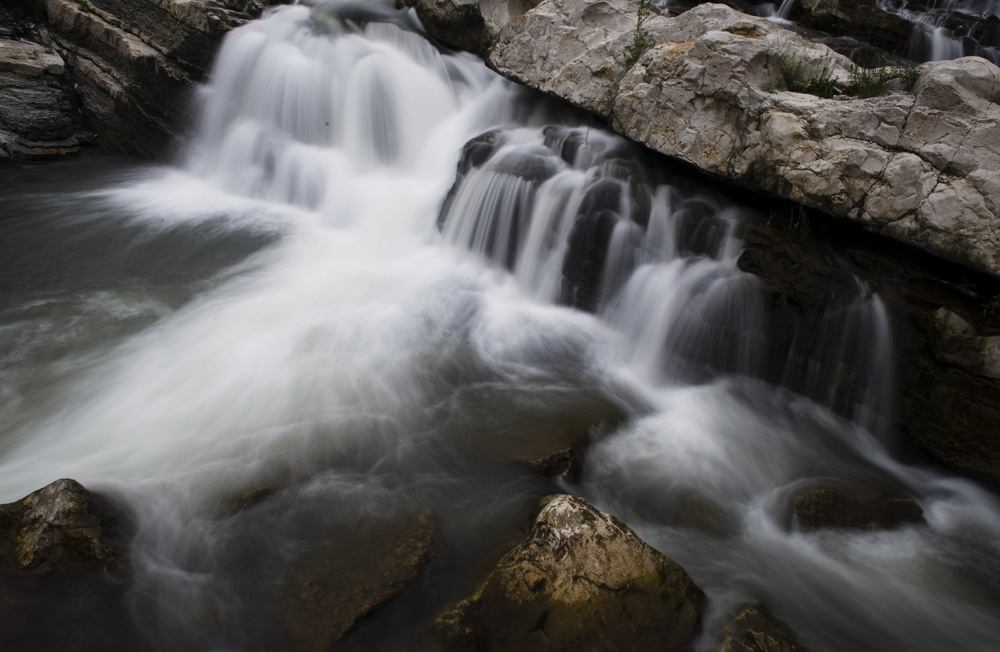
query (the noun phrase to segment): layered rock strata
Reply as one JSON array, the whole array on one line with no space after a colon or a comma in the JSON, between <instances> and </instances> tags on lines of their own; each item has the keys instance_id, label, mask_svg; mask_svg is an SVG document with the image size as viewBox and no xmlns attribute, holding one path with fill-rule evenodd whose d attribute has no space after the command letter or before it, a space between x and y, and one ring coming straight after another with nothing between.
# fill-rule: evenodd
<instances>
[{"instance_id":1,"label":"layered rock strata","mask_svg":"<svg viewBox=\"0 0 1000 652\"><path fill-rule=\"evenodd\" d=\"M82 145L100 140L109 150L156 159L165 158L188 122L191 88L206 77L221 38L227 31L260 14L263 3L256 0L244 3L233 0L40 0L32 6L0 17L11 25L0 34L0 152L0 157L22 163L73 154Z\"/></svg>"},{"instance_id":2,"label":"layered rock strata","mask_svg":"<svg viewBox=\"0 0 1000 652\"><path fill-rule=\"evenodd\" d=\"M71 91L71 82L62 58L52 50L30 41L0 38L0 160L8 158L21 162L27 162L74 153L79 150L81 143L90 140L89 135L82 131L81 124Z\"/></svg>"}]
</instances>

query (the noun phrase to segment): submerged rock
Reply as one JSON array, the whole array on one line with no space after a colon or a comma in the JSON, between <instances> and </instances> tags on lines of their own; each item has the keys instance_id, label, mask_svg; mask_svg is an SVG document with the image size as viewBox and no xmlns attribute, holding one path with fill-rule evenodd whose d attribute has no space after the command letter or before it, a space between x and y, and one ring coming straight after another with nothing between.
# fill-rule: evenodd
<instances>
[{"instance_id":1,"label":"submerged rock","mask_svg":"<svg viewBox=\"0 0 1000 652\"><path fill-rule=\"evenodd\" d=\"M645 543L617 518L600 512L580 498L563 495L547 498L527 538L506 553L473 596L446 611L437 621L437 627L452 649L483 650L676 650L688 644L699 630L706 597L681 567Z\"/></svg>"},{"instance_id":2,"label":"submerged rock","mask_svg":"<svg viewBox=\"0 0 1000 652\"><path fill-rule=\"evenodd\" d=\"M787 624L772 615L766 607L758 600L753 600L741 608L739 612L724 628L725 637L719 648L719 652L805 652L794 633Z\"/></svg>"},{"instance_id":3,"label":"submerged rock","mask_svg":"<svg viewBox=\"0 0 1000 652\"><path fill-rule=\"evenodd\" d=\"M279 598L279 618L297 650L304 652L318 652L329 649L338 642L361 620L403 590L428 562L433 538L433 525L428 514L420 514L397 520L382 518L359 524L349 531L339 530L306 558L286 584Z\"/></svg>"},{"instance_id":4,"label":"submerged rock","mask_svg":"<svg viewBox=\"0 0 1000 652\"><path fill-rule=\"evenodd\" d=\"M875 530L886 530L905 525L925 523L922 509L913 497L898 491L883 491L873 496L858 497L837 489L815 489L796 496L793 502L795 515L800 527L807 531L825 528Z\"/></svg>"}]
</instances>

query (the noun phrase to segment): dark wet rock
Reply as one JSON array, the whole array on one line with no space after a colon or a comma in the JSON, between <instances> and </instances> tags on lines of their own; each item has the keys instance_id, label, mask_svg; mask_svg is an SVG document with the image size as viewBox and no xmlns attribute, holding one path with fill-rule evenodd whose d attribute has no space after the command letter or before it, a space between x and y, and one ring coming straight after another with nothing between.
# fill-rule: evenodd
<instances>
[{"instance_id":1,"label":"dark wet rock","mask_svg":"<svg viewBox=\"0 0 1000 652\"><path fill-rule=\"evenodd\" d=\"M887 530L905 525L925 523L922 509L913 497L895 490L884 490L871 495L853 495L841 489L813 489L795 497L793 502L794 512L800 527L806 531L828 528L842 529Z\"/></svg>"},{"instance_id":2,"label":"dark wet rock","mask_svg":"<svg viewBox=\"0 0 1000 652\"><path fill-rule=\"evenodd\" d=\"M42 650L135 650L138 637L129 620L124 595L131 574L127 547L130 535L129 517L110 500L87 490L74 480L61 479L14 503L0 506L0 649L11 652Z\"/></svg>"},{"instance_id":3,"label":"dark wet rock","mask_svg":"<svg viewBox=\"0 0 1000 652\"><path fill-rule=\"evenodd\" d=\"M485 57L490 45L499 34L502 27L513 17L523 14L538 4L538 0L396 0L397 8L412 7L427 30L437 38L450 45Z\"/></svg>"},{"instance_id":4,"label":"dark wet rock","mask_svg":"<svg viewBox=\"0 0 1000 652\"><path fill-rule=\"evenodd\" d=\"M775 225L754 225L745 231L746 248L738 262L740 268L761 278L768 320L767 333L773 367L767 374L773 382L781 382L787 372L786 353L806 360L821 347L823 313L848 304L860 291L854 275L845 268L845 260L856 265L857 274L881 279L876 288L893 315L893 340L899 372L900 422L910 440L946 466L1000 487L1000 329L982 316L986 299L1000 292L991 279L979 280L978 299L956 290L955 285L966 285L967 272L953 268L920 254L889 246L858 234L804 233L802 227L782 229ZM850 390L859 380L850 369L839 370L841 388Z\"/></svg>"},{"instance_id":5,"label":"dark wet rock","mask_svg":"<svg viewBox=\"0 0 1000 652\"><path fill-rule=\"evenodd\" d=\"M676 225L678 241L683 250L690 254L717 257L729 232L728 222L717 217L713 208L700 200L692 199L686 199L678 206L674 217Z\"/></svg>"},{"instance_id":6,"label":"dark wet rock","mask_svg":"<svg viewBox=\"0 0 1000 652\"><path fill-rule=\"evenodd\" d=\"M0 571L7 573L29 573L37 575L88 570L102 571L109 578L123 576L127 561L123 516L105 499L90 492L74 480L61 479L31 494L18 502L0 506Z\"/></svg>"},{"instance_id":7,"label":"dark wet rock","mask_svg":"<svg viewBox=\"0 0 1000 652\"><path fill-rule=\"evenodd\" d=\"M564 495L546 498L528 536L505 555L473 596L442 613L435 625L451 650L549 650L553 651L674 650L687 646L699 630L706 597L681 567L640 540L627 526L614 517L597 511L583 499Z\"/></svg>"},{"instance_id":8,"label":"dark wet rock","mask_svg":"<svg viewBox=\"0 0 1000 652\"><path fill-rule=\"evenodd\" d=\"M350 529L340 528L305 559L286 583L278 599L278 616L296 649L303 652L324 651L335 645L361 620L398 594L413 580L429 561L434 529L429 515L423 513L403 518L373 518Z\"/></svg>"},{"instance_id":9,"label":"dark wet rock","mask_svg":"<svg viewBox=\"0 0 1000 652\"><path fill-rule=\"evenodd\" d=\"M741 608L740 612L723 628L724 638L719 648L719 652L805 652L805 648L799 643L795 634L786 623L772 615L768 609L758 600L752 600Z\"/></svg>"},{"instance_id":10,"label":"dark wet rock","mask_svg":"<svg viewBox=\"0 0 1000 652\"><path fill-rule=\"evenodd\" d=\"M561 301L565 304L579 309L593 312L597 309L602 287L601 282L612 234L618 219L617 214L608 210L600 210L595 212L581 214L577 219L569 237L569 248L563 263L563 276L561 294Z\"/></svg>"},{"instance_id":11,"label":"dark wet rock","mask_svg":"<svg viewBox=\"0 0 1000 652\"><path fill-rule=\"evenodd\" d=\"M837 35L849 35L877 46L901 57L907 55L913 24L904 19L879 8L874 0L799 0L794 4L790 18L803 26Z\"/></svg>"},{"instance_id":12,"label":"dark wet rock","mask_svg":"<svg viewBox=\"0 0 1000 652\"><path fill-rule=\"evenodd\" d=\"M904 387L902 405L903 422L909 435L936 459L951 468L1000 487L1000 383L995 379L970 374L962 369L922 356L912 360L903 375Z\"/></svg>"}]
</instances>

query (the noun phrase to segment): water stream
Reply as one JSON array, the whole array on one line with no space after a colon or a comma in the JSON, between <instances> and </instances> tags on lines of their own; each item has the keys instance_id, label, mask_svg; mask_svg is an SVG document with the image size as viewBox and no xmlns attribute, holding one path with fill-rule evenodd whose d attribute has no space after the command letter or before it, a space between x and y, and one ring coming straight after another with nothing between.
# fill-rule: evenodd
<instances>
[{"instance_id":1,"label":"water stream","mask_svg":"<svg viewBox=\"0 0 1000 652\"><path fill-rule=\"evenodd\" d=\"M384 8L326 4L283 7L227 36L210 81L197 95L199 118L179 164L167 168L113 160L2 172L0 186L0 502L12 501L63 476L127 501L139 524L131 552L136 570L127 598L132 638L106 645L169 650L274 650L288 647L273 606L290 571L319 542L374 514L430 510L451 561L426 573L391 606L344 641L349 649L414 649L414 628L443 605L467 594L478 558L536 497L561 490L579 494L617 515L686 568L711 599L701 649L711 649L718 624L744 598L761 597L797 630L810 650L1000 650L1000 500L971 481L900 464L887 453L895 436L892 319L876 288L859 279L856 301L822 315L821 347L775 361L763 342L766 317L754 279L737 268L742 227L760 217L715 189L646 159L633 146L493 74L475 57L443 51L425 40L413 16ZM879 533L801 532L792 516L791 499L806 487L860 485L898 488L915 496L928 523ZM518 462L541 453L554 433L583 432L596 422L578 482L548 480ZM227 506L237 495L263 486L281 490L235 515ZM845 391L835 374L847 364L861 380Z\"/></svg>"}]
</instances>

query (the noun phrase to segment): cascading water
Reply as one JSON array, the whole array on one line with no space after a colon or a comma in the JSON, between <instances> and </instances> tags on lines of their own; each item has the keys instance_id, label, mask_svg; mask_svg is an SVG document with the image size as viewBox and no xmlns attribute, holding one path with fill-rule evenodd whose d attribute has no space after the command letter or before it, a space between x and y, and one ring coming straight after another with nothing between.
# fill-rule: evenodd
<instances>
[{"instance_id":1,"label":"cascading water","mask_svg":"<svg viewBox=\"0 0 1000 652\"><path fill-rule=\"evenodd\" d=\"M914 30L911 38L909 57L916 61L934 61L955 59L965 56L979 56L1000 65L1000 3L996 0L932 0L928 2L910 2L906 0L880 0L879 7L885 11L895 14L914 24Z\"/></svg>"},{"instance_id":2,"label":"cascading water","mask_svg":"<svg viewBox=\"0 0 1000 652\"><path fill-rule=\"evenodd\" d=\"M645 163L631 146L502 81L471 56L444 53L424 40L410 15L358 5L285 6L227 36L212 77L198 98L201 119L179 169L139 168L130 163L61 167L58 183L43 169L4 174L0 248L6 262L0 317L2 415L0 426L0 501L14 500L65 475L129 502L137 520L125 633L101 632L103 649L268 650L288 648L274 605L288 576L315 545L372 514L430 510L451 558L344 640L353 649L411 649L418 625L465 590L483 552L532 499L558 489L578 492L621 517L688 570L712 600L701 648L710 649L718 621L735 602L756 595L792 624L811 650L990 650L997 649L1000 511L996 497L967 481L901 465L885 453L893 400L890 317L876 290L859 280L856 300L817 317L822 346L775 361L763 339L767 316L753 278L737 269L741 228L753 215L716 193ZM790 503L803 487L856 485L902 488L918 498L929 524L880 533L803 533L793 524ZM531 459L558 430L577 431L593 428L579 485L556 487L510 460ZM268 500L234 515L226 505L234 496L262 486L277 489Z\"/></svg>"}]
</instances>

